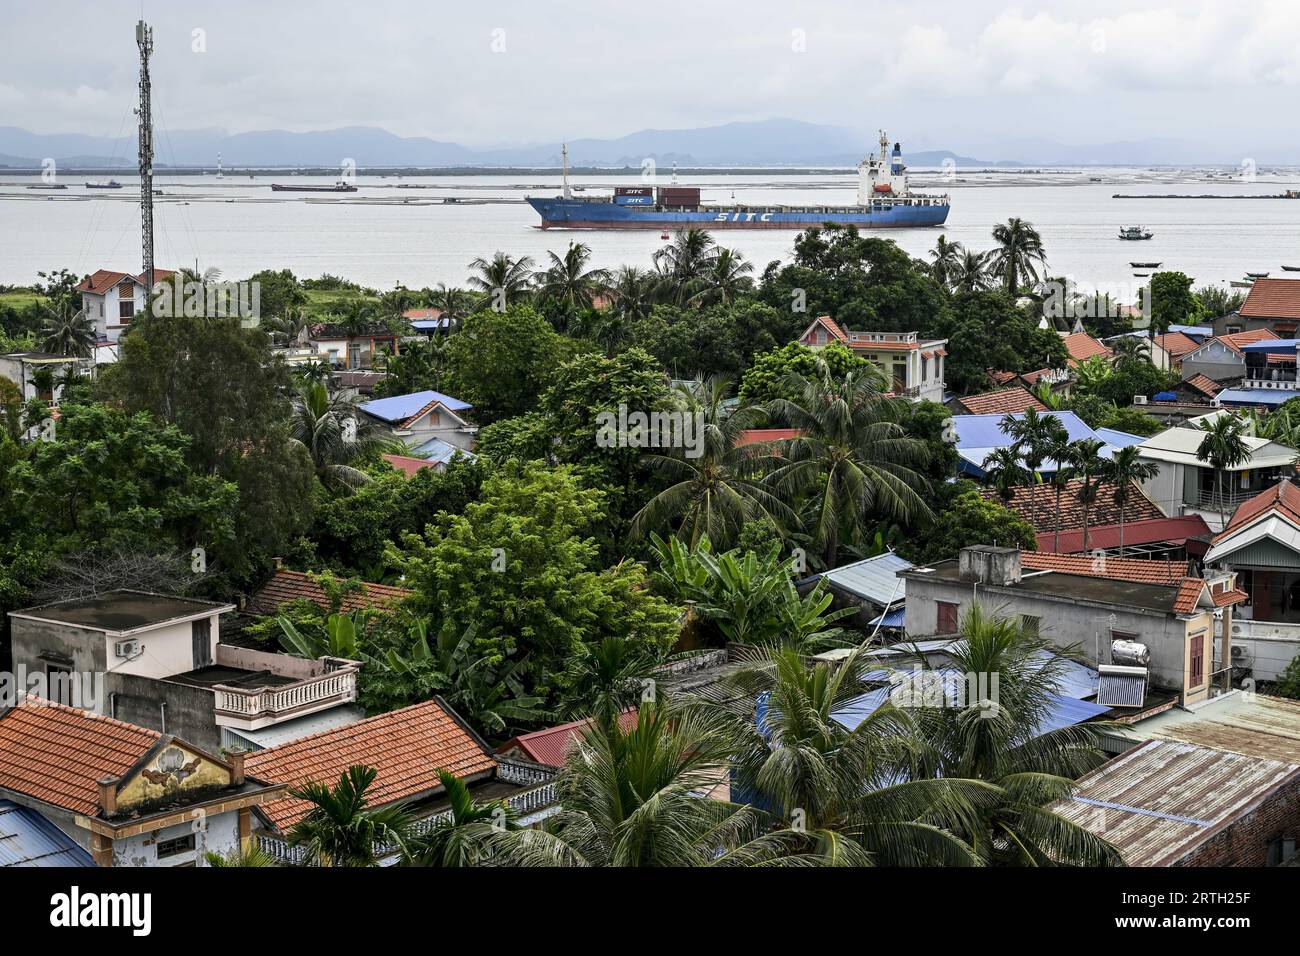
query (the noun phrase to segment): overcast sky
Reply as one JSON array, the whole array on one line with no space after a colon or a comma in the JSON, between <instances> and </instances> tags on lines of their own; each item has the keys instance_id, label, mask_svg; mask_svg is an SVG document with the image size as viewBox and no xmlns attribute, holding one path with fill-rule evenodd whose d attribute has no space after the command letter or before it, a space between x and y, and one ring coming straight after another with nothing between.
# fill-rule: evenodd
<instances>
[{"instance_id":1,"label":"overcast sky","mask_svg":"<svg viewBox=\"0 0 1300 956\"><path fill-rule=\"evenodd\" d=\"M947 147L999 158L998 143L1040 139L1072 144L1148 139L1223 140L1244 155L1300 147L1300 0L1174 2L1051 0L1021 6L978 0L779 2L772 0L668 0L647 4L602 0L456 2L227 0L216 2L88 0L0 0L0 123L41 132L78 132L112 136L129 130L136 68L133 26L142 11L156 29L154 72L158 123L171 129L308 130L360 124L470 145L519 144L778 117L894 131L916 148Z\"/></svg>"}]
</instances>

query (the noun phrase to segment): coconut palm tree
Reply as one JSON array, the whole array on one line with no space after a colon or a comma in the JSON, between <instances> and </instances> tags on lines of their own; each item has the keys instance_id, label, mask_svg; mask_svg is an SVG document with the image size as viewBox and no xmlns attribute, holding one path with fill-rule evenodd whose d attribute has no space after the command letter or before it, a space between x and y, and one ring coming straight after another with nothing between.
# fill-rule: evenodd
<instances>
[{"instance_id":1,"label":"coconut palm tree","mask_svg":"<svg viewBox=\"0 0 1300 956\"><path fill-rule=\"evenodd\" d=\"M676 230L671 244L654 253L654 262L659 278L659 294L664 299L678 305L685 304L695 292L701 288L705 276L712 272L719 254L715 240L708 232L695 228Z\"/></svg>"},{"instance_id":2,"label":"coconut palm tree","mask_svg":"<svg viewBox=\"0 0 1300 956\"><path fill-rule=\"evenodd\" d=\"M533 259L527 256L515 258L499 251L489 260L479 256L470 263L470 268L477 271L468 280L469 285L484 294L484 307L499 309L527 299L533 279Z\"/></svg>"},{"instance_id":3,"label":"coconut palm tree","mask_svg":"<svg viewBox=\"0 0 1300 956\"><path fill-rule=\"evenodd\" d=\"M1046 459L1048 450L1057 436L1057 431L1061 426L1060 420L1053 415L1040 413L1031 407L1018 417L1009 414L1001 420L999 428L1014 442L1021 454L1028 472L1027 483L1031 484L1031 523L1037 527L1037 508L1038 500L1036 485L1040 481L1039 470Z\"/></svg>"},{"instance_id":4,"label":"coconut palm tree","mask_svg":"<svg viewBox=\"0 0 1300 956\"><path fill-rule=\"evenodd\" d=\"M1250 459L1251 450L1244 437L1244 422L1228 411L1213 418L1199 421L1193 426L1205 433L1198 446L1196 454L1198 459L1209 464L1214 472L1214 499L1217 513L1223 515L1225 511L1222 490L1222 475L1224 470L1241 464Z\"/></svg>"},{"instance_id":5,"label":"coconut palm tree","mask_svg":"<svg viewBox=\"0 0 1300 956\"><path fill-rule=\"evenodd\" d=\"M1112 347L1114 354L1113 366L1117 371L1121 371L1150 362L1152 353L1150 341L1139 336L1125 335L1115 341Z\"/></svg>"},{"instance_id":6,"label":"coconut palm tree","mask_svg":"<svg viewBox=\"0 0 1300 956\"><path fill-rule=\"evenodd\" d=\"M931 274L935 281L947 287L951 287L965 252L963 245L959 242L949 242L944 235L939 235L935 248L930 252L931 264Z\"/></svg>"},{"instance_id":7,"label":"coconut palm tree","mask_svg":"<svg viewBox=\"0 0 1300 956\"><path fill-rule=\"evenodd\" d=\"M298 340L303 331L307 329L310 323L310 318L307 312L300 307L292 306L287 306L280 315L272 318L268 324L268 330L273 339L283 345L290 345Z\"/></svg>"},{"instance_id":8,"label":"coconut palm tree","mask_svg":"<svg viewBox=\"0 0 1300 956\"><path fill-rule=\"evenodd\" d=\"M922 778L937 777L984 781L997 789L994 801L975 805L974 815L940 817L949 829L972 846L986 863L996 865L1123 865L1113 845L1052 811L1049 805L1074 793L1075 779L1105 760L1097 724L1081 724L1040 732L1055 710L1071 652L1059 650L1021 619L990 615L975 601L961 617L963 640L953 645L950 665L940 680L945 698L943 705L913 708L918 757L914 771Z\"/></svg>"},{"instance_id":9,"label":"coconut palm tree","mask_svg":"<svg viewBox=\"0 0 1300 956\"><path fill-rule=\"evenodd\" d=\"M913 741L910 716L886 700L861 719L845 713L875 689L867 674L876 667L863 644L835 665L820 661L811 666L798 648L787 644L747 648L738 653L738 669L713 688L703 691L703 707L716 710L730 719L736 742L733 763L733 799L745 799L763 808L775 818L767 833L734 851L736 861L763 862L774 859L842 865L972 865L979 861L968 845L931 821L936 815L962 818L973 815L975 806L993 800L996 788L973 781L907 778Z\"/></svg>"},{"instance_id":10,"label":"coconut palm tree","mask_svg":"<svg viewBox=\"0 0 1300 956\"><path fill-rule=\"evenodd\" d=\"M352 347L356 340L373 333L376 323L376 308L373 302L362 299L355 299L344 304L341 313L333 316L333 320L341 329L346 340L346 354L344 364L344 368L353 368ZM358 366L360 361L358 352Z\"/></svg>"},{"instance_id":11,"label":"coconut palm tree","mask_svg":"<svg viewBox=\"0 0 1300 956\"><path fill-rule=\"evenodd\" d=\"M989 261L992 274L1002 280L1007 294L1014 296L1019 288L1036 284L1039 277L1039 267L1046 265L1046 258L1041 237L1033 225L1017 217L1012 217L1004 224L994 226L993 237L996 244Z\"/></svg>"},{"instance_id":12,"label":"coconut palm tree","mask_svg":"<svg viewBox=\"0 0 1300 956\"><path fill-rule=\"evenodd\" d=\"M42 350L53 354L83 358L91 354L97 339L95 323L80 309L74 309L71 305L63 304L57 308L45 307L48 314L42 326Z\"/></svg>"},{"instance_id":13,"label":"coconut palm tree","mask_svg":"<svg viewBox=\"0 0 1300 956\"><path fill-rule=\"evenodd\" d=\"M837 380L819 357L813 377L791 376L790 383L797 400L777 399L765 406L771 419L798 430L797 437L780 442L780 457L772 460L773 469L767 481L782 499L789 502L811 491L815 513L813 537L821 545L827 567L835 567L843 534L856 541L868 521L880 516L896 521L915 522L928 518L931 513L921 493L928 483L916 468L925 465L929 454L923 442L907 435L902 423L911 410L907 399L885 395L885 376L874 366L853 370Z\"/></svg>"},{"instance_id":14,"label":"coconut palm tree","mask_svg":"<svg viewBox=\"0 0 1300 956\"><path fill-rule=\"evenodd\" d=\"M648 317L653 309L655 298L655 287L659 277L653 272L630 266L622 266L612 274L609 284L609 293L612 300L613 311L627 322L635 322Z\"/></svg>"},{"instance_id":15,"label":"coconut palm tree","mask_svg":"<svg viewBox=\"0 0 1300 956\"><path fill-rule=\"evenodd\" d=\"M544 297L549 298L572 310L591 308L594 298L603 291L610 276L608 270L588 268L591 257L591 249L587 244L570 242L568 249L562 257L548 251L551 266L536 277L538 290Z\"/></svg>"},{"instance_id":16,"label":"coconut palm tree","mask_svg":"<svg viewBox=\"0 0 1300 956\"><path fill-rule=\"evenodd\" d=\"M989 286L988 261L988 254L986 253L963 249L948 272L948 278L952 288L955 292L972 293L987 290Z\"/></svg>"},{"instance_id":17,"label":"coconut palm tree","mask_svg":"<svg viewBox=\"0 0 1300 956\"><path fill-rule=\"evenodd\" d=\"M1108 463L1100 456L1105 444L1097 439L1082 439L1071 443L1067 448L1066 457L1074 477L1080 480L1080 484L1076 491L1076 496L1080 504L1083 536L1082 544L1084 552L1089 550L1089 528L1090 508L1095 502Z\"/></svg>"},{"instance_id":18,"label":"coconut palm tree","mask_svg":"<svg viewBox=\"0 0 1300 956\"><path fill-rule=\"evenodd\" d=\"M1126 508L1134 493L1134 483L1140 484L1153 478L1159 473L1159 468L1154 462L1146 461L1141 458L1137 446L1128 446L1114 452L1110 461L1103 465L1104 478L1115 485L1114 498L1119 510L1119 556L1124 557Z\"/></svg>"},{"instance_id":19,"label":"coconut palm tree","mask_svg":"<svg viewBox=\"0 0 1300 956\"><path fill-rule=\"evenodd\" d=\"M440 318L448 320L449 324L447 331L464 319L473 307L474 295L465 290L447 286L440 282L430 302L430 306L440 312Z\"/></svg>"},{"instance_id":20,"label":"coconut palm tree","mask_svg":"<svg viewBox=\"0 0 1300 956\"><path fill-rule=\"evenodd\" d=\"M383 847L390 847L400 851L406 847L411 821L408 815L398 807L371 808L367 794L377 775L373 768L354 764L341 774L338 782L332 787L312 780L289 790L289 796L310 803L312 808L288 833L288 842L292 846L305 848L308 863L319 866L358 867L376 866Z\"/></svg>"},{"instance_id":21,"label":"coconut palm tree","mask_svg":"<svg viewBox=\"0 0 1300 956\"><path fill-rule=\"evenodd\" d=\"M684 414L693 415L702 431L698 455L691 449L676 449L672 454L644 453L640 459L670 483L646 503L633 519L630 531L634 539L661 527L675 526L675 533L694 548L705 535L722 550L732 546L747 522L768 516L780 528L786 528L795 522L794 514L782 498L760 479L765 460L763 447L741 445L742 433L762 422L762 411L754 407L743 408L725 416L721 405L730 389L730 382L719 376L708 379L704 398L683 396Z\"/></svg>"},{"instance_id":22,"label":"coconut palm tree","mask_svg":"<svg viewBox=\"0 0 1300 956\"><path fill-rule=\"evenodd\" d=\"M564 682L571 690L565 694L565 709L570 718L588 717L606 724L616 722L624 711L636 705L653 685L653 670L663 662L663 654L643 642L630 641L619 635L610 635L595 643L583 644L571 654L567 663Z\"/></svg>"},{"instance_id":23,"label":"coconut palm tree","mask_svg":"<svg viewBox=\"0 0 1300 956\"><path fill-rule=\"evenodd\" d=\"M750 276L753 270L752 264L744 260L741 254L728 248L720 248L711 266L697 281L699 288L689 299L691 305L705 305L714 304L731 305L742 295L752 290L754 282Z\"/></svg>"},{"instance_id":24,"label":"coconut palm tree","mask_svg":"<svg viewBox=\"0 0 1300 956\"><path fill-rule=\"evenodd\" d=\"M1067 429L1053 416L1056 423L1050 432L1046 442L1045 453L1048 459L1055 463L1055 468L1051 476L1055 502L1054 515L1054 552L1059 553L1062 516L1062 494L1074 476L1071 460L1071 440Z\"/></svg>"},{"instance_id":25,"label":"coconut palm tree","mask_svg":"<svg viewBox=\"0 0 1300 956\"><path fill-rule=\"evenodd\" d=\"M254 842L231 850L227 854L222 854L211 851L205 851L204 858L207 866L219 868L255 868L274 867L278 865L275 859Z\"/></svg>"},{"instance_id":26,"label":"coconut palm tree","mask_svg":"<svg viewBox=\"0 0 1300 956\"><path fill-rule=\"evenodd\" d=\"M403 848L402 866L457 868L484 865L491 862L496 854L509 852L509 834L517 830L516 815L504 801L477 803L461 779L443 769L438 769L437 774L449 804L448 808L427 831L408 837Z\"/></svg>"},{"instance_id":27,"label":"coconut palm tree","mask_svg":"<svg viewBox=\"0 0 1300 956\"><path fill-rule=\"evenodd\" d=\"M683 867L708 865L727 861L726 851L757 835L764 816L756 809L702 796L725 780L734 741L727 722L706 710L671 711L663 697L639 706L636 723L627 727L597 722L575 741L568 760L555 779L560 810L546 821L542 830L525 830L511 836L509 851L501 857L504 864L529 866Z\"/></svg>"},{"instance_id":28,"label":"coconut palm tree","mask_svg":"<svg viewBox=\"0 0 1300 956\"><path fill-rule=\"evenodd\" d=\"M994 449L985 460L983 467L987 481L996 491L1005 506L1014 498L1016 488L1030 484L1033 474L1025 465L1019 444Z\"/></svg>"},{"instance_id":29,"label":"coconut palm tree","mask_svg":"<svg viewBox=\"0 0 1300 956\"><path fill-rule=\"evenodd\" d=\"M359 411L355 398L340 394L331 396L324 383L307 381L299 383L291 399L290 440L305 449L315 466L317 476L324 486L337 493L348 494L369 481L369 476L351 463L372 452L388 448L398 450L399 443L388 438L378 425Z\"/></svg>"}]
</instances>

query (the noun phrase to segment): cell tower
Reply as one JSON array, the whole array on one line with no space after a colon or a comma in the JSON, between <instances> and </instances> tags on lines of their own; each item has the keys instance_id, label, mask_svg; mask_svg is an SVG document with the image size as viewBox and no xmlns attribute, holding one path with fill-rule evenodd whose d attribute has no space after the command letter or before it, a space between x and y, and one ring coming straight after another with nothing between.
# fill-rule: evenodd
<instances>
[{"instance_id":1,"label":"cell tower","mask_svg":"<svg viewBox=\"0 0 1300 956\"><path fill-rule=\"evenodd\" d=\"M139 95L139 105L136 111L139 117L138 143L139 147L139 170L141 193L142 256L143 260L142 277L145 287L151 290L154 284L153 176L152 164L154 156L149 61L153 48L152 30L142 19L136 25L136 40L140 56Z\"/></svg>"}]
</instances>

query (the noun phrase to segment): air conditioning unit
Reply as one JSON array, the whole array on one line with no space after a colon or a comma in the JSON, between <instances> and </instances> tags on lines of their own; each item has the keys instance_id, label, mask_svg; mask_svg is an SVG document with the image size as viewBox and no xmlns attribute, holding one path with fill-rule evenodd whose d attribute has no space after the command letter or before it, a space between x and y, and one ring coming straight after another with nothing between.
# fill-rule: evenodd
<instances>
[{"instance_id":1,"label":"air conditioning unit","mask_svg":"<svg viewBox=\"0 0 1300 956\"><path fill-rule=\"evenodd\" d=\"M122 659L129 659L138 656L141 652L141 642L137 639L117 641L114 647L116 657Z\"/></svg>"},{"instance_id":2,"label":"air conditioning unit","mask_svg":"<svg viewBox=\"0 0 1300 956\"><path fill-rule=\"evenodd\" d=\"M1148 397L1144 395L1133 395L1133 405L1144 405L1148 404Z\"/></svg>"},{"instance_id":3,"label":"air conditioning unit","mask_svg":"<svg viewBox=\"0 0 1300 956\"><path fill-rule=\"evenodd\" d=\"M1230 650L1230 654L1233 661L1244 661L1247 656L1247 651L1243 646L1237 645L1233 645Z\"/></svg>"}]
</instances>

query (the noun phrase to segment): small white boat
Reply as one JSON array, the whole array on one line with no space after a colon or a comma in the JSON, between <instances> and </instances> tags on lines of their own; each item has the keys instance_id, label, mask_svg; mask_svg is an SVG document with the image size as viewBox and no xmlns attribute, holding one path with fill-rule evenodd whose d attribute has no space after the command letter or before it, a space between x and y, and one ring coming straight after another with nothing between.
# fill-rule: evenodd
<instances>
[{"instance_id":1,"label":"small white boat","mask_svg":"<svg viewBox=\"0 0 1300 956\"><path fill-rule=\"evenodd\" d=\"M1140 226L1126 226L1121 228L1118 238L1122 240L1148 240L1153 238L1153 233L1144 229Z\"/></svg>"}]
</instances>

